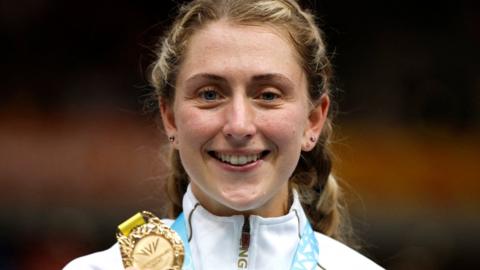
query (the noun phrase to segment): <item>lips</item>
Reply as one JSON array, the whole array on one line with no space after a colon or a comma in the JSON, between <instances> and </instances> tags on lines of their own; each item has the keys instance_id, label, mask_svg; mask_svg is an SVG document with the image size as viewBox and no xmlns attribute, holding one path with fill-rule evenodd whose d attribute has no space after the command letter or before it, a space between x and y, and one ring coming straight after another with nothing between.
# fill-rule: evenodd
<instances>
[{"instance_id":1,"label":"lips","mask_svg":"<svg viewBox=\"0 0 480 270\"><path fill-rule=\"evenodd\" d=\"M264 158L270 151L266 150L258 153L244 154L235 154L225 153L214 151L209 151L208 154L219 161L230 165L237 166L241 166L249 164L255 162L260 159Z\"/></svg>"}]
</instances>

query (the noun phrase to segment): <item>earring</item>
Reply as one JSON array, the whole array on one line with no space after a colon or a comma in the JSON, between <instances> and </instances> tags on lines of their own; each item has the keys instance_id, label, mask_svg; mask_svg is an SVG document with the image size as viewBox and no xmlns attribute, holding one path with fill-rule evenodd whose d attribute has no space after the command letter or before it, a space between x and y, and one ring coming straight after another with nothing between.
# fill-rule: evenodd
<instances>
[{"instance_id":1,"label":"earring","mask_svg":"<svg viewBox=\"0 0 480 270\"><path fill-rule=\"evenodd\" d=\"M168 138L169 142L173 143L175 140L175 136L169 136Z\"/></svg>"},{"instance_id":2,"label":"earring","mask_svg":"<svg viewBox=\"0 0 480 270\"><path fill-rule=\"evenodd\" d=\"M310 139L311 142L314 143L316 142L316 137L315 136L311 136Z\"/></svg>"}]
</instances>

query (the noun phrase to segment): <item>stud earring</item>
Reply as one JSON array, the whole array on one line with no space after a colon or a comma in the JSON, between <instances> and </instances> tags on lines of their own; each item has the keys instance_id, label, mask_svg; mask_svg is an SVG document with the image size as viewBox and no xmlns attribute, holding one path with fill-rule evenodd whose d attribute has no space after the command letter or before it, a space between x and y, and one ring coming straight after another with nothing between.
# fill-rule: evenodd
<instances>
[{"instance_id":1,"label":"stud earring","mask_svg":"<svg viewBox=\"0 0 480 270\"><path fill-rule=\"evenodd\" d=\"M311 136L310 139L311 142L314 143L316 142L316 137L315 136Z\"/></svg>"},{"instance_id":2,"label":"stud earring","mask_svg":"<svg viewBox=\"0 0 480 270\"><path fill-rule=\"evenodd\" d=\"M169 136L168 139L172 144L175 140L175 136Z\"/></svg>"}]
</instances>

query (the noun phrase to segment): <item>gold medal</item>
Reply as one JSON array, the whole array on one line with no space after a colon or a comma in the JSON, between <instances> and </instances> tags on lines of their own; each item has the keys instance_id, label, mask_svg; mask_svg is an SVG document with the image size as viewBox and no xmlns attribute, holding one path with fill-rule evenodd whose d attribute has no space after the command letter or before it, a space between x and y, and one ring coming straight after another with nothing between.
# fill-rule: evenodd
<instances>
[{"instance_id":1,"label":"gold medal","mask_svg":"<svg viewBox=\"0 0 480 270\"><path fill-rule=\"evenodd\" d=\"M148 211L143 211L133 216L129 219L118 226L117 239L119 244L124 266L127 267L133 266L140 270L146 269L151 270L180 270L182 266L184 258L184 250L182 242L180 238L176 232L166 225L158 218Z\"/></svg>"}]
</instances>

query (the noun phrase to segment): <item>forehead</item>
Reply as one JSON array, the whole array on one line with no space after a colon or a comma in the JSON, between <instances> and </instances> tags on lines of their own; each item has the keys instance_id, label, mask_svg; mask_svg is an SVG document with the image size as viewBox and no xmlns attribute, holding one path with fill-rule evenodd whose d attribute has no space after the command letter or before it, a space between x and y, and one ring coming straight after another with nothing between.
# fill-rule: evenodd
<instances>
[{"instance_id":1,"label":"forehead","mask_svg":"<svg viewBox=\"0 0 480 270\"><path fill-rule=\"evenodd\" d=\"M225 21L216 21L208 24L202 28L195 31L188 41L187 48L182 65L181 72L207 72L235 70L242 70L257 73L286 73L286 75L293 75L303 72L299 64L296 52L286 33L276 28L266 25L240 25Z\"/></svg>"}]
</instances>

